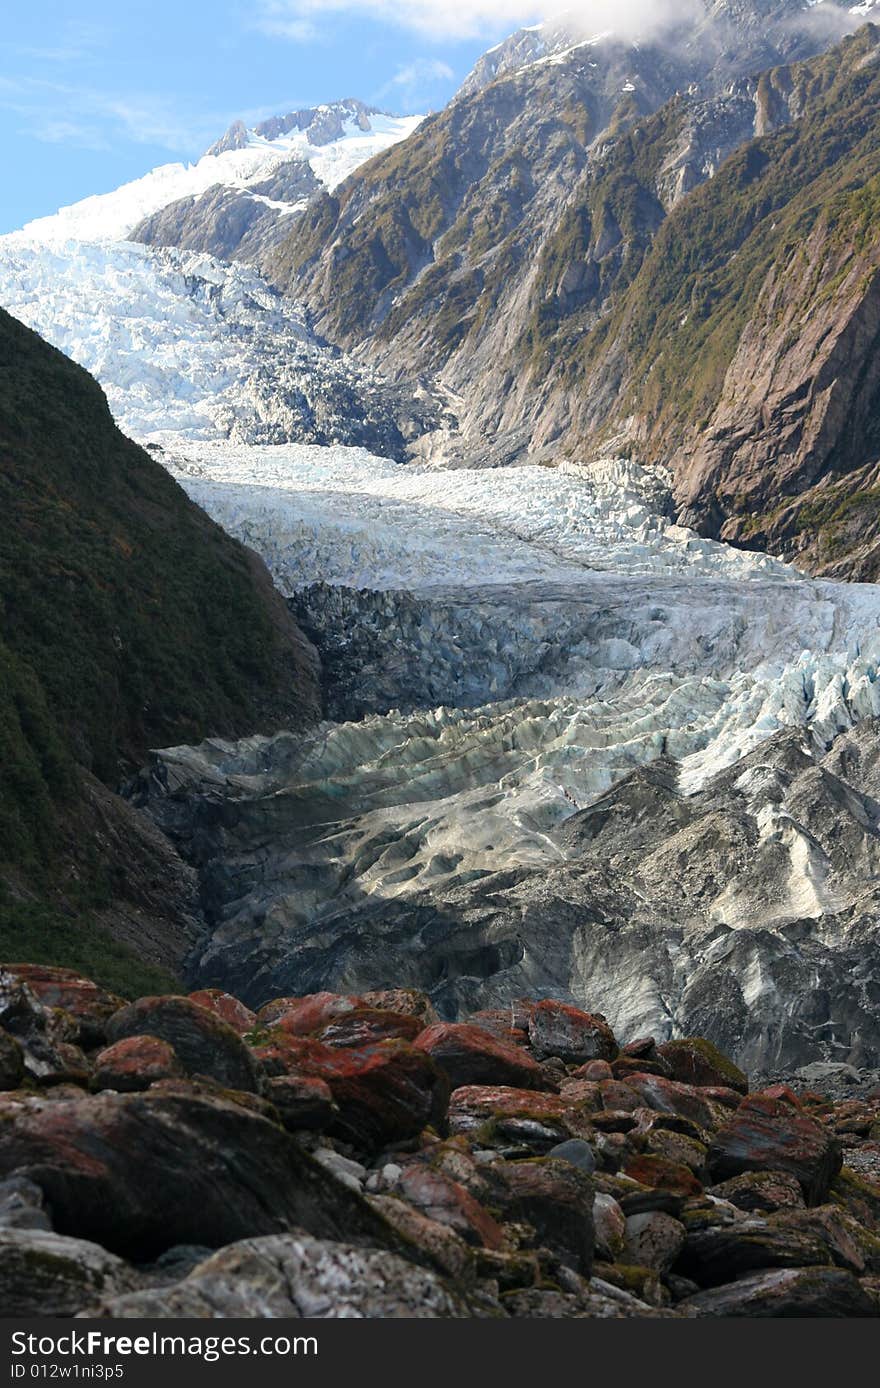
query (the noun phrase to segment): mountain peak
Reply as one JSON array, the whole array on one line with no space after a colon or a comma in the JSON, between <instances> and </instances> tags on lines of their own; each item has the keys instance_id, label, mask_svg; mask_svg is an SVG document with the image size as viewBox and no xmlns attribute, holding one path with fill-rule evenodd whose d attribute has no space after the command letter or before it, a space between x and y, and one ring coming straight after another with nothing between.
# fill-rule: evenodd
<instances>
[{"instance_id":1,"label":"mountain peak","mask_svg":"<svg viewBox=\"0 0 880 1388\"><path fill-rule=\"evenodd\" d=\"M374 117L389 118L386 113L355 98L349 97L337 101L295 110L282 115L271 117L248 129L240 118L234 121L224 135L206 151L206 156L216 156L232 150L241 150L258 143L272 142L296 132L303 135L310 146L322 146L342 138L352 132L352 127L366 133L372 130Z\"/></svg>"}]
</instances>

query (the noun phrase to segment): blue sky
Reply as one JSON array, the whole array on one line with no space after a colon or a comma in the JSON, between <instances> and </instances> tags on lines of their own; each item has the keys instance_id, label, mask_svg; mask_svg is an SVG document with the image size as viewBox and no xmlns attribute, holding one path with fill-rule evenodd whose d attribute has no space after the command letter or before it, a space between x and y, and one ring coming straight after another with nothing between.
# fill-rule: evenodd
<instances>
[{"instance_id":1,"label":"blue sky","mask_svg":"<svg viewBox=\"0 0 880 1388\"><path fill-rule=\"evenodd\" d=\"M455 0L271 0L112 0L49 3L45 0L16 0L5 6L0 29L0 142L4 163L0 233L94 192L106 191L160 163L197 157L237 116L249 120L350 94L402 114L443 106L482 50L531 16L531 0L470 0L457 6Z\"/></svg>"}]
</instances>

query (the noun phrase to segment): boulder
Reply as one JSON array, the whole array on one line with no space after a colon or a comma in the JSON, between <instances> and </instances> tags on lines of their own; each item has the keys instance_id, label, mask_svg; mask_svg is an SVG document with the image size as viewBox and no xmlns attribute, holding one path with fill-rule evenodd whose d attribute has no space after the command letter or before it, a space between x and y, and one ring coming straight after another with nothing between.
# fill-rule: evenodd
<instances>
[{"instance_id":1,"label":"boulder","mask_svg":"<svg viewBox=\"0 0 880 1388\"><path fill-rule=\"evenodd\" d=\"M687 1037L666 1042L657 1047L657 1054L664 1059L670 1068L672 1078L685 1084L697 1086L724 1087L744 1095L749 1092L748 1077L710 1041L697 1037Z\"/></svg>"},{"instance_id":2,"label":"boulder","mask_svg":"<svg viewBox=\"0 0 880 1388\"><path fill-rule=\"evenodd\" d=\"M804 1196L800 1182L791 1174L781 1171L749 1171L711 1187L709 1193L717 1198L726 1200L743 1211L758 1213L771 1213L778 1210L804 1208Z\"/></svg>"},{"instance_id":3,"label":"boulder","mask_svg":"<svg viewBox=\"0 0 880 1388\"><path fill-rule=\"evenodd\" d=\"M451 1278L468 1282L474 1278L474 1253L469 1244L446 1223L438 1222L404 1200L388 1195L370 1195L367 1201L401 1236L425 1251L435 1265Z\"/></svg>"},{"instance_id":4,"label":"boulder","mask_svg":"<svg viewBox=\"0 0 880 1388\"><path fill-rule=\"evenodd\" d=\"M795 1229L776 1226L755 1215L732 1223L689 1232L677 1270L703 1287L719 1286L761 1269L778 1268L800 1268L831 1265L832 1260L825 1242L814 1235Z\"/></svg>"},{"instance_id":5,"label":"boulder","mask_svg":"<svg viewBox=\"0 0 880 1388\"><path fill-rule=\"evenodd\" d=\"M431 1056L447 1075L452 1089L470 1085L507 1086L526 1090L553 1091L558 1087L548 1072L526 1053L515 1046L504 1042L485 1030L467 1024L439 1023L422 1032L415 1040L415 1046Z\"/></svg>"},{"instance_id":6,"label":"boulder","mask_svg":"<svg viewBox=\"0 0 880 1388\"><path fill-rule=\"evenodd\" d=\"M463 1186L453 1180L443 1172L423 1164L411 1164L402 1170L394 1191L425 1217L452 1230L467 1243L497 1250L503 1246L503 1232L498 1223Z\"/></svg>"},{"instance_id":7,"label":"boulder","mask_svg":"<svg viewBox=\"0 0 880 1388\"><path fill-rule=\"evenodd\" d=\"M435 1009L427 994L416 989L393 988L389 989L368 991L362 995L362 1003L371 1008L415 1018L421 1022L423 1028L433 1025L438 1019Z\"/></svg>"},{"instance_id":8,"label":"boulder","mask_svg":"<svg viewBox=\"0 0 880 1388\"><path fill-rule=\"evenodd\" d=\"M797 1231L819 1239L825 1246L834 1263L861 1276L865 1274L880 1274L880 1237L836 1205L829 1204L807 1209L791 1209L778 1212L769 1221L780 1230Z\"/></svg>"},{"instance_id":9,"label":"boulder","mask_svg":"<svg viewBox=\"0 0 880 1388\"><path fill-rule=\"evenodd\" d=\"M822 1203L842 1165L842 1152L839 1142L819 1122L795 1110L786 1101L754 1095L747 1098L715 1135L709 1149L708 1160L712 1178L716 1183L748 1171L771 1170L787 1172L799 1180L808 1204Z\"/></svg>"},{"instance_id":10,"label":"boulder","mask_svg":"<svg viewBox=\"0 0 880 1388\"><path fill-rule=\"evenodd\" d=\"M864 1318L880 1316L880 1307L852 1273L838 1268L811 1267L760 1272L723 1286L704 1291L679 1303L679 1309L696 1315L734 1318Z\"/></svg>"},{"instance_id":11,"label":"boulder","mask_svg":"<svg viewBox=\"0 0 880 1388\"><path fill-rule=\"evenodd\" d=\"M700 1183L707 1177L707 1145L685 1134L660 1127L653 1127L645 1135L645 1154L659 1156L680 1166L687 1166Z\"/></svg>"},{"instance_id":12,"label":"boulder","mask_svg":"<svg viewBox=\"0 0 880 1388\"><path fill-rule=\"evenodd\" d=\"M681 1083L662 1076L638 1072L633 1072L626 1077L626 1087L637 1094L641 1105L656 1111L676 1114L689 1119L701 1127L711 1132L730 1117L729 1111L703 1089Z\"/></svg>"},{"instance_id":13,"label":"boulder","mask_svg":"<svg viewBox=\"0 0 880 1388\"><path fill-rule=\"evenodd\" d=\"M687 1235L684 1226L674 1217L660 1210L628 1215L625 1222L623 1259L629 1264L649 1268L660 1274L668 1272L676 1262L684 1246Z\"/></svg>"},{"instance_id":14,"label":"boulder","mask_svg":"<svg viewBox=\"0 0 880 1388\"><path fill-rule=\"evenodd\" d=\"M244 1035L253 1029L256 1023L256 1014L236 998L223 990L214 988L195 991L189 994L189 1000L199 1006L203 1007L231 1027L240 1035Z\"/></svg>"},{"instance_id":15,"label":"boulder","mask_svg":"<svg viewBox=\"0 0 880 1388\"><path fill-rule=\"evenodd\" d=\"M618 1046L612 1030L603 1017L584 1012L562 1003L546 1000L539 1003L532 1009L528 1019L528 1032L531 1049L540 1060L555 1055L567 1062L580 1065L593 1060L613 1060L618 1054Z\"/></svg>"},{"instance_id":16,"label":"boulder","mask_svg":"<svg viewBox=\"0 0 880 1388\"><path fill-rule=\"evenodd\" d=\"M278 1027L291 1035L308 1036L333 1020L364 1006L364 1000L359 996L322 992L300 997L285 997L276 999L264 1005L257 1013L257 1024L263 1027Z\"/></svg>"},{"instance_id":17,"label":"boulder","mask_svg":"<svg viewBox=\"0 0 880 1388\"><path fill-rule=\"evenodd\" d=\"M143 998L122 1008L110 1017L106 1030L111 1043L135 1036L150 1036L160 1039L172 1047L186 1074L207 1076L232 1089L257 1091L257 1077L255 1065L248 1049L235 1030L212 1012L184 997L159 996Z\"/></svg>"},{"instance_id":18,"label":"boulder","mask_svg":"<svg viewBox=\"0 0 880 1388\"><path fill-rule=\"evenodd\" d=\"M119 1258L94 1243L41 1229L0 1227L0 1302L5 1317L65 1317L74 1315L102 1296L116 1296L141 1286L141 1277Z\"/></svg>"},{"instance_id":19,"label":"boulder","mask_svg":"<svg viewBox=\"0 0 880 1388\"><path fill-rule=\"evenodd\" d=\"M357 1048L337 1048L311 1043L301 1062L302 1073L323 1080L328 1086L339 1113L329 1131L356 1146L372 1151L416 1136L428 1126L440 1130L444 1126L449 1094L448 1079L425 1051L403 1041L389 1040Z\"/></svg>"},{"instance_id":20,"label":"boulder","mask_svg":"<svg viewBox=\"0 0 880 1388\"><path fill-rule=\"evenodd\" d=\"M551 1148L547 1155L554 1158L565 1160L590 1175L596 1170L596 1161L594 1152L589 1143L582 1139L570 1139Z\"/></svg>"},{"instance_id":21,"label":"boulder","mask_svg":"<svg viewBox=\"0 0 880 1388\"><path fill-rule=\"evenodd\" d=\"M593 1206L593 1219L595 1235L595 1248L596 1256L608 1262L615 1262L623 1251L625 1238L626 1218L616 1199L610 1195L599 1192L595 1195Z\"/></svg>"},{"instance_id":22,"label":"boulder","mask_svg":"<svg viewBox=\"0 0 880 1388\"><path fill-rule=\"evenodd\" d=\"M474 1314L467 1302L435 1273L385 1251L320 1240L298 1232L279 1236L249 1239L224 1248L194 1269L184 1281L124 1296L106 1296L93 1307L92 1315L113 1318L259 1319L270 1318L460 1318Z\"/></svg>"},{"instance_id":23,"label":"boulder","mask_svg":"<svg viewBox=\"0 0 880 1388\"><path fill-rule=\"evenodd\" d=\"M315 1077L300 1075L281 1075L269 1079L265 1082L264 1093L279 1114L282 1124L287 1131L327 1131L338 1117L339 1111L329 1086L324 1080Z\"/></svg>"},{"instance_id":24,"label":"boulder","mask_svg":"<svg viewBox=\"0 0 880 1388\"><path fill-rule=\"evenodd\" d=\"M52 1226L42 1189L22 1175L14 1175L0 1182L0 1228L6 1228L51 1230Z\"/></svg>"},{"instance_id":25,"label":"boulder","mask_svg":"<svg viewBox=\"0 0 880 1388\"><path fill-rule=\"evenodd\" d=\"M632 1156L625 1161L622 1168L623 1174L645 1186L665 1191L683 1197L700 1194L702 1190L701 1183L688 1166L656 1154L645 1153Z\"/></svg>"},{"instance_id":26,"label":"boulder","mask_svg":"<svg viewBox=\"0 0 880 1388\"><path fill-rule=\"evenodd\" d=\"M96 1089L110 1089L122 1092L131 1092L146 1089L159 1080L174 1078L183 1075L183 1069L172 1046L168 1042L151 1035L137 1035L123 1039L104 1049L95 1057L93 1082Z\"/></svg>"},{"instance_id":27,"label":"boulder","mask_svg":"<svg viewBox=\"0 0 880 1388\"><path fill-rule=\"evenodd\" d=\"M121 1255L146 1260L179 1243L216 1247L240 1238L299 1226L321 1237L383 1239L378 1219L362 1200L329 1177L281 1127L235 1100L188 1083L163 1081L142 1093L122 1094L111 1092L52 1101L35 1098L1 1107L0 1176L22 1175L40 1187L52 1211L56 1229L62 1234L92 1240Z\"/></svg>"},{"instance_id":28,"label":"boulder","mask_svg":"<svg viewBox=\"0 0 880 1388\"><path fill-rule=\"evenodd\" d=\"M531 1225L535 1231L535 1246L548 1246L564 1263L588 1277L592 1266L594 1245L593 1207L595 1189L591 1176L566 1161L554 1158L500 1163L495 1172L504 1185L503 1210L506 1218Z\"/></svg>"},{"instance_id":29,"label":"boulder","mask_svg":"<svg viewBox=\"0 0 880 1388\"><path fill-rule=\"evenodd\" d=\"M545 1153L558 1144L572 1138L588 1139L593 1133L589 1110L560 1096L502 1086L464 1086L454 1091L449 1102L448 1120L450 1133L472 1135L486 1147L526 1146L539 1153Z\"/></svg>"},{"instance_id":30,"label":"boulder","mask_svg":"<svg viewBox=\"0 0 880 1388\"><path fill-rule=\"evenodd\" d=\"M106 1037L106 1022L125 1003L123 999L103 989L90 980L67 968L36 964L0 964L0 971L12 977L25 987L41 1006L47 1009L61 1009L76 1022L77 1034L69 1038L84 1046L101 1045Z\"/></svg>"},{"instance_id":31,"label":"boulder","mask_svg":"<svg viewBox=\"0 0 880 1388\"><path fill-rule=\"evenodd\" d=\"M331 1021L314 1033L315 1039L328 1046L343 1047L356 1047L388 1039L400 1039L412 1042L423 1031L423 1024L419 1018L389 1011L366 1007L355 1009Z\"/></svg>"},{"instance_id":32,"label":"boulder","mask_svg":"<svg viewBox=\"0 0 880 1388\"><path fill-rule=\"evenodd\" d=\"M25 1075L25 1062L22 1047L16 1039L4 1031L0 1030L0 1090L13 1090L19 1086Z\"/></svg>"}]
</instances>

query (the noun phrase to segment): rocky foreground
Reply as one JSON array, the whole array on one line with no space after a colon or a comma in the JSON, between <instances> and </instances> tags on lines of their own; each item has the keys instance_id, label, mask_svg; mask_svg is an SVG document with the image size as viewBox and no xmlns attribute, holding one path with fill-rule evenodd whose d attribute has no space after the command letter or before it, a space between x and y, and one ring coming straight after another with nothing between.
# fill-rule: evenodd
<instances>
[{"instance_id":1,"label":"rocky foreground","mask_svg":"<svg viewBox=\"0 0 880 1388\"><path fill-rule=\"evenodd\" d=\"M780 1084L751 1093L746 1076L707 1041L635 1039L622 1046L603 1018L548 1000L478 1013L463 1023L439 1022L426 996L410 990L279 998L255 1012L217 990L123 1001L69 970L25 964L0 967L0 1299L5 1315L207 1317L870 1317L880 1315L880 1089L837 1100Z\"/></svg>"}]
</instances>

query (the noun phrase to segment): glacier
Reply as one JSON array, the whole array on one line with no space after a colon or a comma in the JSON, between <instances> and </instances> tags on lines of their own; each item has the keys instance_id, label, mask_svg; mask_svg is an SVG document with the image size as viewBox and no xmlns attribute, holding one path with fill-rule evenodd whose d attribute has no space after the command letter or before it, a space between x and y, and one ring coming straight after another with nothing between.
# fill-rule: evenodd
<instances>
[{"instance_id":1,"label":"glacier","mask_svg":"<svg viewBox=\"0 0 880 1388\"><path fill-rule=\"evenodd\" d=\"M317 730L159 750L132 792L199 869L210 929L193 963L194 975L259 1002L274 992L398 981L428 988L443 1011L547 992L605 1010L621 1030L705 1031L742 1058L849 1057L880 1048L880 985L871 972L880 913L880 783L872 743L880 714L880 589L811 579L776 559L703 539L676 524L666 469L616 457L494 469L401 463L408 441L437 421L435 400L411 396L315 337L306 313L248 266L125 241L133 220L158 199L180 196L182 174L156 177L0 239L0 301L99 378L120 426L148 446L202 508L263 557L333 676L327 719ZM244 147L206 156L245 184L261 160L285 155L246 133ZM358 131L321 167L332 180L372 137L399 138L402 130ZM720 977L727 992L714 1020L707 1000Z\"/></svg>"}]
</instances>

